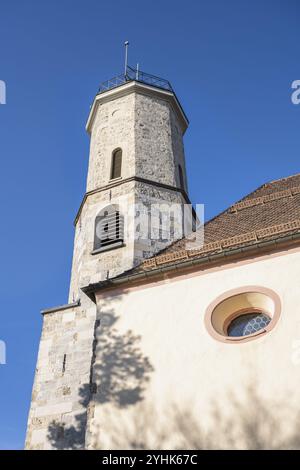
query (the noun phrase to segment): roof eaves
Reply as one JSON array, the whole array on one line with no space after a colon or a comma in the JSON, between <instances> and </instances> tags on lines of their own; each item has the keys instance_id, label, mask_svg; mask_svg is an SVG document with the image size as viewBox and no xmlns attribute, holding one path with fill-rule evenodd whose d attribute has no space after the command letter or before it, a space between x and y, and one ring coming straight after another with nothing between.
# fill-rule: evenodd
<instances>
[{"instance_id":1,"label":"roof eaves","mask_svg":"<svg viewBox=\"0 0 300 470\"><path fill-rule=\"evenodd\" d=\"M274 249L290 243L300 243L300 230L295 233L283 235L280 236L271 240L261 240L256 243L227 249L220 252L193 259L187 259L178 261L146 271L142 270L128 274L121 275L117 277L86 286L81 289L89 296L93 295L98 290L106 288L115 287L144 279L149 279L159 275L162 275L172 271L176 271L191 267L193 266L210 265L223 259L229 259L241 254L252 254L265 249L271 251Z\"/></svg>"}]
</instances>

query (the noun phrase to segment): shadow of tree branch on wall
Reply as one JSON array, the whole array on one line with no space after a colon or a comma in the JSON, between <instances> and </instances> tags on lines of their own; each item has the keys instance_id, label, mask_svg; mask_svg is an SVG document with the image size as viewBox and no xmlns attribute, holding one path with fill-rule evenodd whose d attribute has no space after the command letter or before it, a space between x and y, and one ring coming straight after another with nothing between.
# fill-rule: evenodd
<instances>
[{"instance_id":1,"label":"shadow of tree branch on wall","mask_svg":"<svg viewBox=\"0 0 300 470\"><path fill-rule=\"evenodd\" d=\"M138 409L131 418L131 422L126 424L118 423L115 427L111 426L109 431L111 436L112 448L137 450L142 449L172 449L176 450L185 449L195 450L244 449L251 450L300 449L300 411L295 412L285 403L274 400L266 401L262 399L253 387L246 387L246 395L244 400L239 400L233 392L230 396L230 403L231 409L227 416L223 407L217 403L211 403L209 418L209 424L204 424L203 416L193 410L193 403L186 404L181 408L172 404L165 412L164 421L158 419L155 408ZM94 448L101 448L101 442L94 444ZM281 408L282 414L278 413L278 408ZM287 416L294 417L288 421Z\"/></svg>"},{"instance_id":2,"label":"shadow of tree branch on wall","mask_svg":"<svg viewBox=\"0 0 300 470\"><path fill-rule=\"evenodd\" d=\"M104 404L111 403L120 408L132 406L143 400L143 394L153 368L149 360L140 349L140 337L129 330L122 334L114 327L118 318L113 310L109 309L107 305L101 308L105 313L98 314L94 326L93 352L91 362L89 383L82 385L78 392L81 410L73 417L73 423L69 426L65 421L60 423L53 421L48 428L48 439L53 449L82 449L86 447L86 431L89 414L89 406L91 402Z\"/></svg>"},{"instance_id":3,"label":"shadow of tree branch on wall","mask_svg":"<svg viewBox=\"0 0 300 470\"><path fill-rule=\"evenodd\" d=\"M201 426L201 420L197 420L189 411L184 414L177 413L178 429L182 438L180 444L189 449L244 449L251 450L284 449L300 449L300 410L295 410L286 403L275 399L273 395L268 399L261 397L253 385L247 385L245 389L245 398L240 400L234 392L229 393L228 405L230 412L216 402L212 403L210 426L206 431Z\"/></svg>"},{"instance_id":4,"label":"shadow of tree branch on wall","mask_svg":"<svg viewBox=\"0 0 300 470\"><path fill-rule=\"evenodd\" d=\"M162 397L167 406L159 416L155 404L143 399L153 370L149 358L144 355L140 345L140 337L130 331L120 332L117 324L119 319L111 308L108 300L98 313L94 326L94 336L90 369L90 380L79 388L77 398L80 408L70 417L64 416L61 422L52 422L48 428L48 439L53 449L83 449L87 447L87 423L94 419L92 435L88 438L95 449L101 449L103 445L99 438L108 432L111 448L122 449L300 449L300 408L295 401L278 400L270 390L270 396L262 398L255 387L251 385L245 385L243 399L233 390L228 390L228 399L221 402L212 400L208 402L204 417L193 403L172 404L172 397ZM105 423L105 431L97 418L93 418L94 406L101 403L106 408L109 424ZM125 413L127 421L117 412L130 409L130 414ZM249 383L253 384L258 381L249 378ZM72 398L76 404L76 396Z\"/></svg>"},{"instance_id":5,"label":"shadow of tree branch on wall","mask_svg":"<svg viewBox=\"0 0 300 470\"><path fill-rule=\"evenodd\" d=\"M144 356L139 346L140 338L130 330L121 336L113 327L114 324L118 319L113 313L106 313L102 316L101 323L102 327L99 331L96 352L96 362L94 365L94 379L97 385L97 392L93 398L100 403L113 403L119 407L125 407L134 405L143 399L143 393L150 374L153 370L148 358Z\"/></svg>"}]
</instances>

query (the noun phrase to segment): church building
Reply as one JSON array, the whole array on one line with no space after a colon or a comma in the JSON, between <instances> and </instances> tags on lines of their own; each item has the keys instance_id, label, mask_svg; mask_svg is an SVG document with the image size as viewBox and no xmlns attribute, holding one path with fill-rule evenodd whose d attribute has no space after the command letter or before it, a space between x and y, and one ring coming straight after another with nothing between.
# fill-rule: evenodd
<instances>
[{"instance_id":1,"label":"church building","mask_svg":"<svg viewBox=\"0 0 300 470\"><path fill-rule=\"evenodd\" d=\"M101 85L90 110L86 128L91 138L86 192L76 216L73 260L68 304L42 311L43 324L28 422L26 449L249 449L300 448L298 385L300 381L300 319L298 312L300 273L300 174L266 183L203 225L191 205L188 194L183 137L188 126L188 120L170 82L128 67L126 73Z\"/></svg>"}]
</instances>

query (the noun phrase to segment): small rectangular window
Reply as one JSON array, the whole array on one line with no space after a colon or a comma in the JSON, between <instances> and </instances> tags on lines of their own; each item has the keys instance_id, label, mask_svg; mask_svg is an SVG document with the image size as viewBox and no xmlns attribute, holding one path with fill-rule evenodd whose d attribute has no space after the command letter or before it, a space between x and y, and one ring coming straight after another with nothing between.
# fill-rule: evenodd
<instances>
[{"instance_id":1,"label":"small rectangular window","mask_svg":"<svg viewBox=\"0 0 300 470\"><path fill-rule=\"evenodd\" d=\"M111 179L113 179L121 177L122 157L122 151L120 148L113 153L112 160L112 164Z\"/></svg>"},{"instance_id":2,"label":"small rectangular window","mask_svg":"<svg viewBox=\"0 0 300 470\"><path fill-rule=\"evenodd\" d=\"M67 355L65 353L63 357L62 369L62 373L63 375L66 369L66 359Z\"/></svg>"}]
</instances>

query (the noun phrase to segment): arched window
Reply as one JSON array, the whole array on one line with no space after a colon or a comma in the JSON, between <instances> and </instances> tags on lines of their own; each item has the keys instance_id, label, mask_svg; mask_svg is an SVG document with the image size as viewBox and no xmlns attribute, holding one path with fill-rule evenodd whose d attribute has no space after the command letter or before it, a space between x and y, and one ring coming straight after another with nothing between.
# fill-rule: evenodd
<instances>
[{"instance_id":1,"label":"arched window","mask_svg":"<svg viewBox=\"0 0 300 470\"><path fill-rule=\"evenodd\" d=\"M117 149L113 152L112 157L111 175L111 179L113 179L121 177L122 161L122 151L121 149Z\"/></svg>"},{"instance_id":2,"label":"arched window","mask_svg":"<svg viewBox=\"0 0 300 470\"><path fill-rule=\"evenodd\" d=\"M185 186L184 183L183 171L181 165L178 165L178 170L179 178L180 188L183 189L184 189Z\"/></svg>"},{"instance_id":3,"label":"arched window","mask_svg":"<svg viewBox=\"0 0 300 470\"><path fill-rule=\"evenodd\" d=\"M95 222L94 245L94 251L104 250L113 246L115 247L123 245L124 235L124 222L123 217L120 213L119 209L117 205L111 205L106 207L100 212L96 218Z\"/></svg>"}]
</instances>

